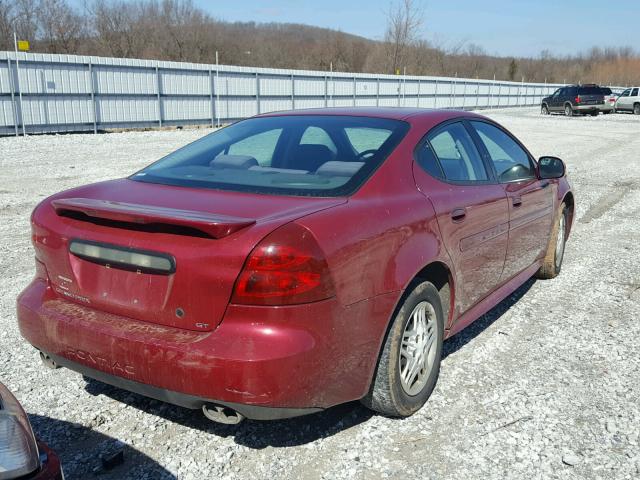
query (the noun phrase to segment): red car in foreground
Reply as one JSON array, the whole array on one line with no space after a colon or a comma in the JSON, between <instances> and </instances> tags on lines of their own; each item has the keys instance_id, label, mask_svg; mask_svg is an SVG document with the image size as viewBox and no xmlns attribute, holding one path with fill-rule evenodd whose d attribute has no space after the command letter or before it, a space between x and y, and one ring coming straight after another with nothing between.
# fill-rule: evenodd
<instances>
[{"instance_id":1,"label":"red car in foreground","mask_svg":"<svg viewBox=\"0 0 640 480\"><path fill-rule=\"evenodd\" d=\"M46 445L36 439L27 415L15 396L9 391L7 387L0 383L0 480L64 480L64 476L58 456Z\"/></svg>"},{"instance_id":2,"label":"red car in foreground","mask_svg":"<svg viewBox=\"0 0 640 480\"><path fill-rule=\"evenodd\" d=\"M101 182L60 193L43 201L32 214L33 243L36 255L36 277L17 300L20 331L50 365L67 367L100 381L184 407L203 410L210 419L234 424L244 418L273 419L307 414L355 399L389 416L410 416L426 402L437 381L443 341L495 306L530 277L552 278L559 273L574 211L574 200L561 159L546 156L537 161L513 135L488 118L468 112L413 109L321 109L261 115L221 129L175 152L126 179Z\"/></svg>"}]
</instances>

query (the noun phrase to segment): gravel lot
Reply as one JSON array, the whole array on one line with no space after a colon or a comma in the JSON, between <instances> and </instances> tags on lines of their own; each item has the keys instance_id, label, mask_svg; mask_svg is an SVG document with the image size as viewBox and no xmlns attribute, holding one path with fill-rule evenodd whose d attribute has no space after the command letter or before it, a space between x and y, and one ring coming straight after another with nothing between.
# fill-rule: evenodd
<instances>
[{"instance_id":1,"label":"gravel lot","mask_svg":"<svg viewBox=\"0 0 640 480\"><path fill-rule=\"evenodd\" d=\"M373 415L357 403L341 406L314 416L272 423L246 422L236 427L211 424L201 415L91 381L67 370L48 371L41 366L36 353L19 335L15 317L15 298L33 275L33 257L29 236L29 213L38 201L49 194L91 181L123 176L209 131L199 130L0 138L0 356L0 379L16 394L30 414L36 433L60 453L68 478L169 478L194 479L205 478L272 479L393 478L401 474L408 478L541 478L632 479L640 476L640 117L617 115L584 118L540 117L536 108L484 112L512 130L536 155L551 154L565 159L576 194L577 213L561 276L551 281L530 281L486 316L446 343L440 381L428 405L408 420L393 420ZM100 472L100 454L124 448L125 462L110 472Z\"/></svg>"}]
</instances>

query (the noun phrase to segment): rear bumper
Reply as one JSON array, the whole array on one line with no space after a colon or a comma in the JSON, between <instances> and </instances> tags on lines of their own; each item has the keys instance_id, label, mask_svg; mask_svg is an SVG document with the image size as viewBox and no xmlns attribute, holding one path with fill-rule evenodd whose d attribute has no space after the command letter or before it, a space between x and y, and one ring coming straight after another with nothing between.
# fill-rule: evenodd
<instances>
[{"instance_id":1,"label":"rear bumper","mask_svg":"<svg viewBox=\"0 0 640 480\"><path fill-rule=\"evenodd\" d=\"M69 360L63 357L44 352L59 366L64 367L99 381L125 390L168 403L190 409L201 409L204 405L213 404L228 407L240 413L245 417L256 420L272 420L295 417L320 412L323 408L286 408L268 407L235 403L200 397L156 387L106 373Z\"/></svg>"},{"instance_id":2,"label":"rear bumper","mask_svg":"<svg viewBox=\"0 0 640 480\"><path fill-rule=\"evenodd\" d=\"M17 311L21 334L36 348L48 354L61 365L107 383L151 397L188 408L200 408L205 402L231 407L249 418L268 419L296 416L364 397L369 386L388 319L399 294L382 295L344 308L336 299L304 305L285 307L254 307L230 305L220 326L212 332L197 332L147 323L102 312L58 298L44 280L35 279L18 298Z\"/></svg>"},{"instance_id":3,"label":"rear bumper","mask_svg":"<svg viewBox=\"0 0 640 480\"><path fill-rule=\"evenodd\" d=\"M591 112L600 111L601 107L605 106L603 105L573 105L573 109L574 111L583 112Z\"/></svg>"}]
</instances>

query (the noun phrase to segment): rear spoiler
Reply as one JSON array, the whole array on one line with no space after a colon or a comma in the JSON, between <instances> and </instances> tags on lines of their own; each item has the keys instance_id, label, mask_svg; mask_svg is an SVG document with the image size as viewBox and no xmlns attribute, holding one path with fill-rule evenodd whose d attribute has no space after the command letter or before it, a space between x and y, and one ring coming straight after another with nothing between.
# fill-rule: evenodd
<instances>
[{"instance_id":1,"label":"rear spoiler","mask_svg":"<svg viewBox=\"0 0 640 480\"><path fill-rule=\"evenodd\" d=\"M244 218L227 216L198 211L184 210L162 207L83 198L53 199L52 205L58 215L63 216L67 215L71 212L77 212L93 218L140 225L158 225L184 227L198 230L213 238L222 238L248 226L255 224L257 220Z\"/></svg>"}]
</instances>

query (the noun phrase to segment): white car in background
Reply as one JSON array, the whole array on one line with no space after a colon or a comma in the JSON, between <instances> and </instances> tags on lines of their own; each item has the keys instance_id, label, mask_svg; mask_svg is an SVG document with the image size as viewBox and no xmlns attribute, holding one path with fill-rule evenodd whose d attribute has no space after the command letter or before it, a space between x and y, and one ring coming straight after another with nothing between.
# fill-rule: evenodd
<instances>
[{"instance_id":1,"label":"white car in background","mask_svg":"<svg viewBox=\"0 0 640 480\"><path fill-rule=\"evenodd\" d=\"M604 104L599 107L599 111L605 114L609 114L615 111L615 104L617 100L618 95L613 92L610 87L601 87L600 90L602 91L604 98Z\"/></svg>"},{"instance_id":2,"label":"white car in background","mask_svg":"<svg viewBox=\"0 0 640 480\"><path fill-rule=\"evenodd\" d=\"M633 87L625 90L618 98L615 104L615 112L629 111L637 115L640 115L640 87Z\"/></svg>"}]
</instances>

